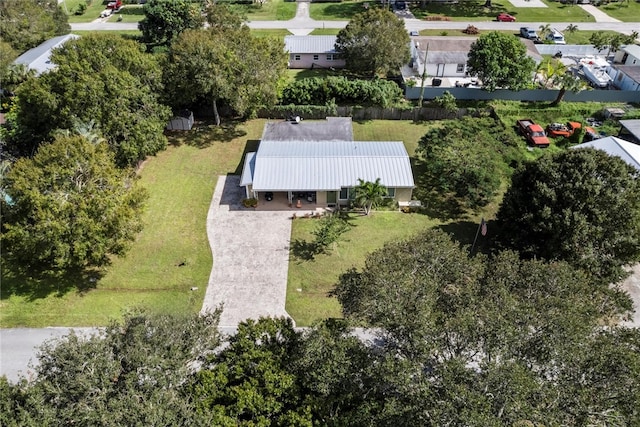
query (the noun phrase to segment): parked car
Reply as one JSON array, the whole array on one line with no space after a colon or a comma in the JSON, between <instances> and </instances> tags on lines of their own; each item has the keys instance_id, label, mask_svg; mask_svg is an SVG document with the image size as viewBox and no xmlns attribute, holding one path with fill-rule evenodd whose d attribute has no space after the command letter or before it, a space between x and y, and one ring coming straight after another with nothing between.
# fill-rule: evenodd
<instances>
[{"instance_id":1,"label":"parked car","mask_svg":"<svg viewBox=\"0 0 640 427\"><path fill-rule=\"evenodd\" d=\"M540 38L539 37L535 29L534 29L530 27L521 27L520 30L520 35L525 38L532 40L536 40Z\"/></svg>"},{"instance_id":2,"label":"parked car","mask_svg":"<svg viewBox=\"0 0 640 427\"><path fill-rule=\"evenodd\" d=\"M562 45L566 44L566 42L563 35L560 31L554 29L546 36L546 40L551 42L555 44L562 44Z\"/></svg>"},{"instance_id":3,"label":"parked car","mask_svg":"<svg viewBox=\"0 0 640 427\"><path fill-rule=\"evenodd\" d=\"M497 17L497 21L504 22L515 22L516 20L517 19L513 16L507 13L500 13Z\"/></svg>"},{"instance_id":4,"label":"parked car","mask_svg":"<svg viewBox=\"0 0 640 427\"><path fill-rule=\"evenodd\" d=\"M520 119L522 120L517 120L516 125L520 133L525 136L525 137L530 144L537 147L545 148L549 146L550 142L545 133L543 128L538 124L537 124L531 119Z\"/></svg>"},{"instance_id":5,"label":"parked car","mask_svg":"<svg viewBox=\"0 0 640 427\"><path fill-rule=\"evenodd\" d=\"M569 137L578 129L582 127L581 123L577 122L567 122L566 124L558 123L553 123L548 125L546 129L547 135L550 137Z\"/></svg>"},{"instance_id":6,"label":"parked car","mask_svg":"<svg viewBox=\"0 0 640 427\"><path fill-rule=\"evenodd\" d=\"M409 35L412 36L419 36L419 31L415 30L411 30L410 32L409 30Z\"/></svg>"}]
</instances>

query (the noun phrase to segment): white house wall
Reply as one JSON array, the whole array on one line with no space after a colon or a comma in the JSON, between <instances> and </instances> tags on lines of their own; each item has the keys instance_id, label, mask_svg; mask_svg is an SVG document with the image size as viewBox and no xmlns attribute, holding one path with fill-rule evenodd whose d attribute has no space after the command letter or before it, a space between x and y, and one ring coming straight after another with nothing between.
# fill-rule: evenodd
<instances>
[{"instance_id":1,"label":"white house wall","mask_svg":"<svg viewBox=\"0 0 640 427\"><path fill-rule=\"evenodd\" d=\"M324 53L316 54L297 54L291 53L289 56L289 68L294 69L310 69L318 67L323 68L343 68L345 65L345 61L341 59L327 59L328 54Z\"/></svg>"}]
</instances>

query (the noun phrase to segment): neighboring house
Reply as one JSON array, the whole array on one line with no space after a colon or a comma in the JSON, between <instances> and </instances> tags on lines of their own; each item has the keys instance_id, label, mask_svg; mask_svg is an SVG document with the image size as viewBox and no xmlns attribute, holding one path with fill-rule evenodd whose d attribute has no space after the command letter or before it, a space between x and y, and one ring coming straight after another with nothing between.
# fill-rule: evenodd
<instances>
[{"instance_id":1,"label":"neighboring house","mask_svg":"<svg viewBox=\"0 0 640 427\"><path fill-rule=\"evenodd\" d=\"M640 170L640 146L613 136L603 138L577 145L570 148L592 148L604 151L609 155L618 157L637 169Z\"/></svg>"},{"instance_id":2,"label":"neighboring house","mask_svg":"<svg viewBox=\"0 0 640 427\"><path fill-rule=\"evenodd\" d=\"M29 69L33 69L39 75L54 68L56 66L50 60L51 54L53 49L60 47L69 40L80 38L73 33L61 36L55 37L44 42L38 46L29 50L18 57L14 62L14 64L25 64Z\"/></svg>"},{"instance_id":3,"label":"neighboring house","mask_svg":"<svg viewBox=\"0 0 640 427\"><path fill-rule=\"evenodd\" d=\"M297 36L291 35L285 37L285 49L289 54L288 67L296 69L312 69L316 67L325 68L341 68L345 66L345 62L335 50L335 45L337 37L328 35L322 36Z\"/></svg>"},{"instance_id":4,"label":"neighboring house","mask_svg":"<svg viewBox=\"0 0 640 427\"><path fill-rule=\"evenodd\" d=\"M290 205L301 199L304 203L311 202L318 206L328 206L347 205L354 196L354 189L358 184L358 179L373 181L379 178L387 188L389 197L399 202L407 202L411 200L414 183L409 156L402 141L353 141L352 123L350 118L328 118L323 121L283 121L266 123L257 151L246 154L240 185L245 187L246 197L253 197L262 200L267 192L273 194L274 199L287 200Z\"/></svg>"},{"instance_id":5,"label":"neighboring house","mask_svg":"<svg viewBox=\"0 0 640 427\"><path fill-rule=\"evenodd\" d=\"M467 77L467 65L468 55L472 45L475 41L476 37L451 37L436 36L432 37L411 37L411 53L410 70L403 70L404 78L416 76L420 77L425 71L425 57L426 59L426 74L430 81L425 81L425 85L433 85L454 86L456 81L464 82ZM532 40L520 39L527 49L527 54L534 59L539 64L542 59Z\"/></svg>"},{"instance_id":6,"label":"neighboring house","mask_svg":"<svg viewBox=\"0 0 640 427\"><path fill-rule=\"evenodd\" d=\"M640 91L640 65L620 65L614 64L608 71L608 73L611 77L613 81L613 85L618 89L628 91Z\"/></svg>"},{"instance_id":7,"label":"neighboring house","mask_svg":"<svg viewBox=\"0 0 640 427\"><path fill-rule=\"evenodd\" d=\"M630 44L619 49L616 53L614 57L614 64L619 64L631 66L640 66L640 45Z\"/></svg>"},{"instance_id":8,"label":"neighboring house","mask_svg":"<svg viewBox=\"0 0 640 427\"><path fill-rule=\"evenodd\" d=\"M640 144L640 119L629 119L627 120L620 120L619 122L621 126L620 130L618 133L618 137L631 142L635 143Z\"/></svg>"}]
</instances>

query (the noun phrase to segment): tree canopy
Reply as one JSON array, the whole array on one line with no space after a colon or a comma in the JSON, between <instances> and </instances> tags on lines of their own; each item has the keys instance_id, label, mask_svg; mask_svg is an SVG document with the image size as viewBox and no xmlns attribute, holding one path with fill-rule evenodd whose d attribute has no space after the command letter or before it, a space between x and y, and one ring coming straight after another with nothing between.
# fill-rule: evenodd
<instances>
[{"instance_id":1,"label":"tree canopy","mask_svg":"<svg viewBox=\"0 0 640 427\"><path fill-rule=\"evenodd\" d=\"M371 8L366 11L355 15L345 28L338 33L335 48L342 55L346 62L346 68L354 72L369 76L376 76L385 77L390 73L395 73L410 60L409 44L410 40L403 21L395 16L392 12L378 8Z\"/></svg>"},{"instance_id":2,"label":"tree canopy","mask_svg":"<svg viewBox=\"0 0 640 427\"><path fill-rule=\"evenodd\" d=\"M2 0L0 4L0 39L9 43L16 51L23 52L40 44L53 37L69 33L70 29L66 15L59 6L57 0Z\"/></svg>"},{"instance_id":3,"label":"tree canopy","mask_svg":"<svg viewBox=\"0 0 640 427\"><path fill-rule=\"evenodd\" d=\"M261 106L271 105L276 102L282 87L286 70L286 55L281 42L270 38L257 38L251 35L247 26L236 28L213 28L206 30L187 30L180 35L172 45L165 68L165 79L169 102L175 107L191 105L206 100L212 107L218 125L220 123L219 102L224 102L239 115L249 115Z\"/></svg>"},{"instance_id":4,"label":"tree canopy","mask_svg":"<svg viewBox=\"0 0 640 427\"><path fill-rule=\"evenodd\" d=\"M469 208L474 209L489 204L497 194L502 179L506 174L507 162L518 158L518 153L513 147L516 143L509 132L505 132L502 126L491 118L465 118L453 121L443 121L441 126L436 127L427 132L419 141L418 152L423 161L423 175L419 178L422 188L429 189L428 193L419 194L426 206L449 206L448 212L453 215Z\"/></svg>"},{"instance_id":5,"label":"tree canopy","mask_svg":"<svg viewBox=\"0 0 640 427\"><path fill-rule=\"evenodd\" d=\"M500 240L504 246L520 251L524 256L557 260L565 260L575 266L586 270L606 283L615 282L621 278L622 266L640 260L640 172L617 157L613 157L600 150L588 149L578 149L543 157L534 162L527 163L513 175L511 186L505 195L497 216Z\"/></svg>"},{"instance_id":6,"label":"tree canopy","mask_svg":"<svg viewBox=\"0 0 640 427\"><path fill-rule=\"evenodd\" d=\"M202 27L204 23L204 19L201 11L202 5L198 2L194 2L190 0L175 0L171 1L161 0L149 0L144 6L144 13L145 17L139 22L138 27L142 34L142 41L151 46L168 46L181 33L187 29L197 29Z\"/></svg>"},{"instance_id":7,"label":"tree canopy","mask_svg":"<svg viewBox=\"0 0 640 427\"><path fill-rule=\"evenodd\" d=\"M162 90L161 68L152 55L145 54L137 42L106 34L97 34L70 41L52 54L52 61L58 65L55 69L21 85L17 91L17 100L8 119L8 147L18 155L32 155L41 142L51 140L56 129L72 129L76 121L87 123L93 119L115 154L116 162L121 166L134 165L149 155L155 154L166 146L166 139L163 132L171 111L159 102L159 94Z\"/></svg>"},{"instance_id":8,"label":"tree canopy","mask_svg":"<svg viewBox=\"0 0 640 427\"><path fill-rule=\"evenodd\" d=\"M141 210L147 193L136 185L134 176L115 167L112 155L104 143L92 144L81 136L60 137L50 144L42 146L33 158L22 158L15 162L4 179L4 190L10 197L10 202L1 199L3 212L2 237L3 256L20 266L43 271L80 269L104 266L112 255L123 255L141 228Z\"/></svg>"},{"instance_id":9,"label":"tree canopy","mask_svg":"<svg viewBox=\"0 0 640 427\"><path fill-rule=\"evenodd\" d=\"M535 61L528 56L525 45L514 35L497 32L490 32L479 37L472 45L468 57L467 65L470 74L479 77L482 82L483 88L490 91L500 88L515 90L520 90L526 88L532 80L535 67Z\"/></svg>"}]
</instances>

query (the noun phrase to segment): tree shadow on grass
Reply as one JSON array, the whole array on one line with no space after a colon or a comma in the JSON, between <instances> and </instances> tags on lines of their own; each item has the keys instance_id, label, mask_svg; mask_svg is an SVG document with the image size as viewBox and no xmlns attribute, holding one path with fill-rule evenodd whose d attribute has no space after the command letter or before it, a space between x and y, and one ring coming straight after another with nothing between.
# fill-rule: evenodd
<instances>
[{"instance_id":1,"label":"tree shadow on grass","mask_svg":"<svg viewBox=\"0 0 640 427\"><path fill-rule=\"evenodd\" d=\"M305 240L300 239L296 239L291 241L290 248L291 254L293 258L303 261L313 261L317 253L317 245L313 242L309 242Z\"/></svg>"},{"instance_id":2,"label":"tree shadow on grass","mask_svg":"<svg viewBox=\"0 0 640 427\"><path fill-rule=\"evenodd\" d=\"M446 233L451 235L453 239L457 241L461 247L467 247L470 252L470 256L480 253L487 255L491 253L494 245L492 236L495 234L495 229L496 225L495 221L487 221L487 234L483 236L480 229L480 222L476 222L467 220L447 223L436 227L440 229ZM475 239L475 247L473 245Z\"/></svg>"},{"instance_id":3,"label":"tree shadow on grass","mask_svg":"<svg viewBox=\"0 0 640 427\"><path fill-rule=\"evenodd\" d=\"M222 123L217 127L213 121L206 121L204 122L199 122L189 131L167 131L167 135L171 144L177 146L184 144L198 148L205 148L209 147L216 142L230 142L235 139L240 138L246 135L246 131L239 127L240 123L235 121L227 123Z\"/></svg>"},{"instance_id":4,"label":"tree shadow on grass","mask_svg":"<svg viewBox=\"0 0 640 427\"><path fill-rule=\"evenodd\" d=\"M413 194L416 199L421 201L422 205L420 212L434 218L445 220L460 218L466 213L465 209L457 199L448 195L440 193L437 189L437 184L427 175L425 163L422 159L415 157L411 157L411 163L414 175L414 180L416 184Z\"/></svg>"},{"instance_id":5,"label":"tree shadow on grass","mask_svg":"<svg viewBox=\"0 0 640 427\"><path fill-rule=\"evenodd\" d=\"M30 302L53 295L60 297L75 289L78 293L83 293L95 288L99 280L103 276L103 272L98 270L78 270L62 272L36 272L23 269L7 267L5 262L2 262L2 286L0 290L0 299L4 300L14 295L23 297Z\"/></svg>"}]
</instances>

